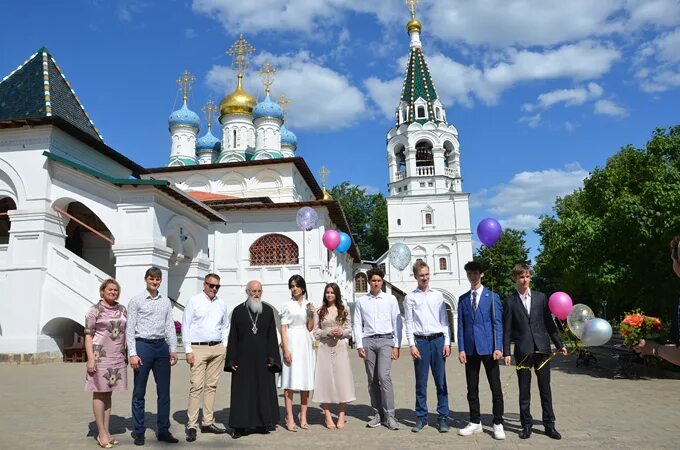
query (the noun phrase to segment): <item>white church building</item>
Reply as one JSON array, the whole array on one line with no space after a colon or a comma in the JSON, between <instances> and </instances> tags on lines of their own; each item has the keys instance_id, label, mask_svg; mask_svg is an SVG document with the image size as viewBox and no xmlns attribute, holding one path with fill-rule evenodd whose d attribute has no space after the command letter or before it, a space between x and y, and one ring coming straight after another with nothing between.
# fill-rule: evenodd
<instances>
[{"instance_id":1,"label":"white church building","mask_svg":"<svg viewBox=\"0 0 680 450\"><path fill-rule=\"evenodd\" d=\"M187 299L201 290L203 277L211 271L221 275L221 295L231 309L245 300L244 287L251 278L264 282L263 299L277 309L290 298L286 282L293 273L306 278L311 301L320 305L324 284L337 281L347 299L353 295L353 265L361 260L356 244L344 255L326 251L320 239L327 228L351 232L339 202L328 197L303 159L295 156L298 138L284 127L284 110L269 98L270 78L260 103L241 86L247 55L253 50L241 36L231 50L238 70L237 88L219 104L220 140L212 134L212 112L219 109L208 104L206 133L198 137L202 122L187 104L191 75L183 73L184 104L169 117L170 155L168 167L145 168L106 145L46 47L41 49L0 82L0 361L35 362L60 359L75 343L73 334L81 332L86 310L99 300L98 285L112 276L122 284L121 304L144 289L143 274L148 267L155 265L163 271L161 291L175 302L177 320ZM319 216L318 226L310 231L301 231L295 217L301 206L310 206Z\"/></svg>"}]
</instances>

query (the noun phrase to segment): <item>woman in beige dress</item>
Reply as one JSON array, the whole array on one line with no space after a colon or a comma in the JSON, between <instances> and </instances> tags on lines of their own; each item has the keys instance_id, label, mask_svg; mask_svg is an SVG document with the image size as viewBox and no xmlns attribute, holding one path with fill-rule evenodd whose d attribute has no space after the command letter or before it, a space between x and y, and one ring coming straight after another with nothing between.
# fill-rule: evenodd
<instances>
[{"instance_id":1,"label":"woman in beige dress","mask_svg":"<svg viewBox=\"0 0 680 450\"><path fill-rule=\"evenodd\" d=\"M316 362L313 401L323 404L325 419L325 426L330 429L342 429L345 425L345 412L347 403L355 400L354 382L350 365L347 347L347 340L351 335L351 326L348 311L342 301L340 290L336 283L328 283L324 290L323 306L319 310L315 318L314 336L319 342ZM339 403L339 409L337 427L333 422L330 410L330 403Z\"/></svg>"}]
</instances>

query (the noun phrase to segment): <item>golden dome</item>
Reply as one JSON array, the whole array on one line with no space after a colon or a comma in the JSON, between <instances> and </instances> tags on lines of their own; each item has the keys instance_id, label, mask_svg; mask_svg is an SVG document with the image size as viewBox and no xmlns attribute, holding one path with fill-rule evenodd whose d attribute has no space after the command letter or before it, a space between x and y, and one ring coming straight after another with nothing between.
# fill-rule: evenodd
<instances>
[{"instance_id":1,"label":"golden dome","mask_svg":"<svg viewBox=\"0 0 680 450\"><path fill-rule=\"evenodd\" d=\"M238 74L237 88L230 94L224 97L220 103L220 116L235 114L250 115L256 104L256 99L245 91L242 86L242 74Z\"/></svg>"},{"instance_id":2,"label":"golden dome","mask_svg":"<svg viewBox=\"0 0 680 450\"><path fill-rule=\"evenodd\" d=\"M333 200L333 198L331 194L327 191L325 187L322 188L323 196L323 200Z\"/></svg>"},{"instance_id":3,"label":"golden dome","mask_svg":"<svg viewBox=\"0 0 680 450\"><path fill-rule=\"evenodd\" d=\"M416 19L414 18L408 22L407 25L407 30L409 34L413 31L415 31L420 32L422 27L421 28L421 23Z\"/></svg>"}]
</instances>

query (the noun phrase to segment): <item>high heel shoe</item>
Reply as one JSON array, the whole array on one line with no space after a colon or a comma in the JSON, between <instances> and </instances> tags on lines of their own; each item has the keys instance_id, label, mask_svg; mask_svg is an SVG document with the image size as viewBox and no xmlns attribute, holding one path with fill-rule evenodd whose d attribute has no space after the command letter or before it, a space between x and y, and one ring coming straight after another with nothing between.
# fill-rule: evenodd
<instances>
[{"instance_id":1,"label":"high heel shoe","mask_svg":"<svg viewBox=\"0 0 680 450\"><path fill-rule=\"evenodd\" d=\"M331 417L325 417L325 422L324 426L328 429L335 429L337 428Z\"/></svg>"},{"instance_id":2,"label":"high heel shoe","mask_svg":"<svg viewBox=\"0 0 680 450\"><path fill-rule=\"evenodd\" d=\"M104 444L100 441L98 436L97 435L96 441L100 448L104 448L108 449L113 448L113 444L110 442L106 442L108 443Z\"/></svg>"},{"instance_id":3,"label":"high heel shoe","mask_svg":"<svg viewBox=\"0 0 680 450\"><path fill-rule=\"evenodd\" d=\"M111 436L109 436L109 443L110 443L115 446L120 444L120 442Z\"/></svg>"},{"instance_id":4,"label":"high heel shoe","mask_svg":"<svg viewBox=\"0 0 680 450\"><path fill-rule=\"evenodd\" d=\"M296 424L293 422L292 427L286 419L285 424L285 429L291 432L298 432L299 430Z\"/></svg>"},{"instance_id":5,"label":"high heel shoe","mask_svg":"<svg viewBox=\"0 0 680 450\"><path fill-rule=\"evenodd\" d=\"M307 430L309 428L308 423L302 423L301 417L301 413L298 413L298 419L300 422L300 428Z\"/></svg>"}]
</instances>

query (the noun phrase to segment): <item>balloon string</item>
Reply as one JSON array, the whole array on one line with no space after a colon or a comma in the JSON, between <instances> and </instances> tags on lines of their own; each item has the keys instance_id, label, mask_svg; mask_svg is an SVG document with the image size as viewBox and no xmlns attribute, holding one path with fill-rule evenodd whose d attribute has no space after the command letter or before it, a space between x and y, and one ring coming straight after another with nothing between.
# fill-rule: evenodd
<instances>
[{"instance_id":1,"label":"balloon string","mask_svg":"<svg viewBox=\"0 0 680 450\"><path fill-rule=\"evenodd\" d=\"M525 370L526 369L531 370L531 366L524 365L524 363L530 355L525 355L525 356L517 365L516 363L515 371L518 372L521 370ZM508 390L508 387L512 378L513 374L511 373L510 373L503 384L502 389L504 399L506 398Z\"/></svg>"}]
</instances>

